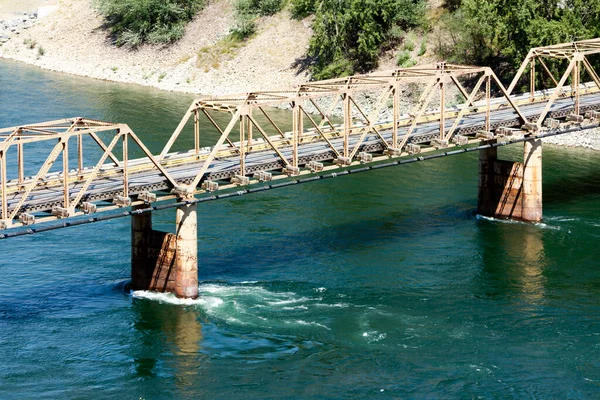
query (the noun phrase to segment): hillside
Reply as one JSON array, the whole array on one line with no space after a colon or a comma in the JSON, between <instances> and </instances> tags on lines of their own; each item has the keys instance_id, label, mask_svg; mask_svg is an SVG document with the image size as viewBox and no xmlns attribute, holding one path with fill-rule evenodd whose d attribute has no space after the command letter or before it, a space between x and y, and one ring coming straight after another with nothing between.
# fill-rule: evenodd
<instances>
[{"instance_id":1,"label":"hillside","mask_svg":"<svg viewBox=\"0 0 600 400\"><path fill-rule=\"evenodd\" d=\"M309 21L297 21L290 19L286 11L270 17L262 17L258 23L258 33L241 46L236 47L222 41L228 34L233 22L233 10L230 0L214 0L188 25L183 39L169 46L156 46L145 45L136 50L118 48L111 44L102 25L104 21L92 4L92 0L55 0L58 10L37 22L34 26L14 36L0 47L0 56L21 61L47 69L101 79L152 86L162 89L211 95L290 86L309 79L304 73L299 73L293 63L305 54L311 31ZM25 5L14 2L12 11L21 11ZM4 3L4 16L8 12L9 4ZM30 0L31 6L36 4L35 0ZM37 4L50 4L39 0Z\"/></svg>"}]
</instances>

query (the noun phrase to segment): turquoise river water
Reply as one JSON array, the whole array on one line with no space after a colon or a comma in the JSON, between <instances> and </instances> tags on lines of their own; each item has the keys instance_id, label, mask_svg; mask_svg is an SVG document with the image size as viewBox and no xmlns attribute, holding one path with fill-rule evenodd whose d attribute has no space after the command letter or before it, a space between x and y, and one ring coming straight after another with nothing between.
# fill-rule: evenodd
<instances>
[{"instance_id":1,"label":"turquoise river water","mask_svg":"<svg viewBox=\"0 0 600 400\"><path fill-rule=\"evenodd\" d=\"M169 295L123 291L130 274L130 221L126 218L0 241L0 399L472 399L591 399L600 398L600 152L544 146L544 222L535 224L484 219L476 216L477 154L470 153L199 205L199 300L181 301ZM0 63L0 125L4 127L71 116L83 116L127 123L157 152L192 101L190 96L72 77L4 61ZM155 227L173 230L174 210L154 214ZM503 158L518 157L520 144L501 149Z\"/></svg>"}]
</instances>

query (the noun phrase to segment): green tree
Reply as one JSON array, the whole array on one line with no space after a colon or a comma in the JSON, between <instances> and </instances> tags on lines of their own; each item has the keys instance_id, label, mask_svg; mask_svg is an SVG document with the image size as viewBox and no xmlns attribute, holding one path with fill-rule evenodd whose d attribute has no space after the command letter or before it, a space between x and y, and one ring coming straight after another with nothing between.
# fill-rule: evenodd
<instances>
[{"instance_id":1,"label":"green tree","mask_svg":"<svg viewBox=\"0 0 600 400\"><path fill-rule=\"evenodd\" d=\"M202 9L205 4L204 0L97 0L98 8L105 18L106 25L114 36L116 46L128 45L136 48L143 43L166 43L176 41L183 36L186 23L190 21L196 13Z\"/></svg>"},{"instance_id":2,"label":"green tree","mask_svg":"<svg viewBox=\"0 0 600 400\"><path fill-rule=\"evenodd\" d=\"M507 77L511 75L526 56L530 48L596 37L600 36L600 0L462 0L459 8L454 12L447 14L441 21L445 28L445 41L437 46L440 54L451 61L501 67L499 72Z\"/></svg>"},{"instance_id":3,"label":"green tree","mask_svg":"<svg viewBox=\"0 0 600 400\"><path fill-rule=\"evenodd\" d=\"M301 16L313 10L315 14L313 29L314 33L309 46L308 54L314 61L312 68L313 78L322 79L359 72L365 72L377 66L377 62L383 45L397 39L393 28L407 29L422 23L426 4L420 0L323 0L310 2L309 0L294 0L292 4L293 14Z\"/></svg>"}]
</instances>

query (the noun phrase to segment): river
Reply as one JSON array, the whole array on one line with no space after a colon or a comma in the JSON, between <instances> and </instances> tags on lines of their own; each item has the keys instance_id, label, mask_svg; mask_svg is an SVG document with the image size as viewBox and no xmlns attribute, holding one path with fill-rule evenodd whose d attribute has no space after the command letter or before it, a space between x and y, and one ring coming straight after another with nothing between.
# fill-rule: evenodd
<instances>
[{"instance_id":1,"label":"river","mask_svg":"<svg viewBox=\"0 0 600 400\"><path fill-rule=\"evenodd\" d=\"M181 302L170 295L123 291L130 274L130 225L126 218L0 241L0 399L309 399L395 399L482 398L591 399L600 394L600 152L544 146L544 222L535 224L484 219L475 214L477 190L477 154L465 154L199 205L199 300ZM157 151L193 100L190 96L48 72L12 62L0 61L0 125L4 127L77 115L126 123ZM174 210L154 214L155 227L173 231ZM503 158L516 158L523 147L516 145L500 150Z\"/></svg>"}]
</instances>

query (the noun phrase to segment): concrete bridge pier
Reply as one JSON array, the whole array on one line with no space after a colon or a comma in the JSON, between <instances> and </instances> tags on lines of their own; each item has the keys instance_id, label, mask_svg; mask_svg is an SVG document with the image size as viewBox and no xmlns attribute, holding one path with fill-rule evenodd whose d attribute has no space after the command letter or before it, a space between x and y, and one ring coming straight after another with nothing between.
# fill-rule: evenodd
<instances>
[{"instance_id":1,"label":"concrete bridge pier","mask_svg":"<svg viewBox=\"0 0 600 400\"><path fill-rule=\"evenodd\" d=\"M517 219L534 222L541 221L542 217L542 139L535 139L524 142L524 151L523 162L514 162L497 159L497 148L493 147L480 150L479 157L479 180L477 212L481 215L493 217Z\"/></svg>"},{"instance_id":2,"label":"concrete bridge pier","mask_svg":"<svg viewBox=\"0 0 600 400\"><path fill-rule=\"evenodd\" d=\"M177 206L176 217L176 234L152 230L152 213L132 214L131 227L132 246L131 257L131 289L175 293L178 298L196 298L198 293L197 225L196 204ZM145 205L139 205L132 210L147 208Z\"/></svg>"},{"instance_id":3,"label":"concrete bridge pier","mask_svg":"<svg viewBox=\"0 0 600 400\"><path fill-rule=\"evenodd\" d=\"M178 207L176 213L176 225L177 229L176 240L175 263L175 294L181 298L198 298L198 260L197 256L198 252L197 243L197 204L193 204L183 205Z\"/></svg>"}]
</instances>

